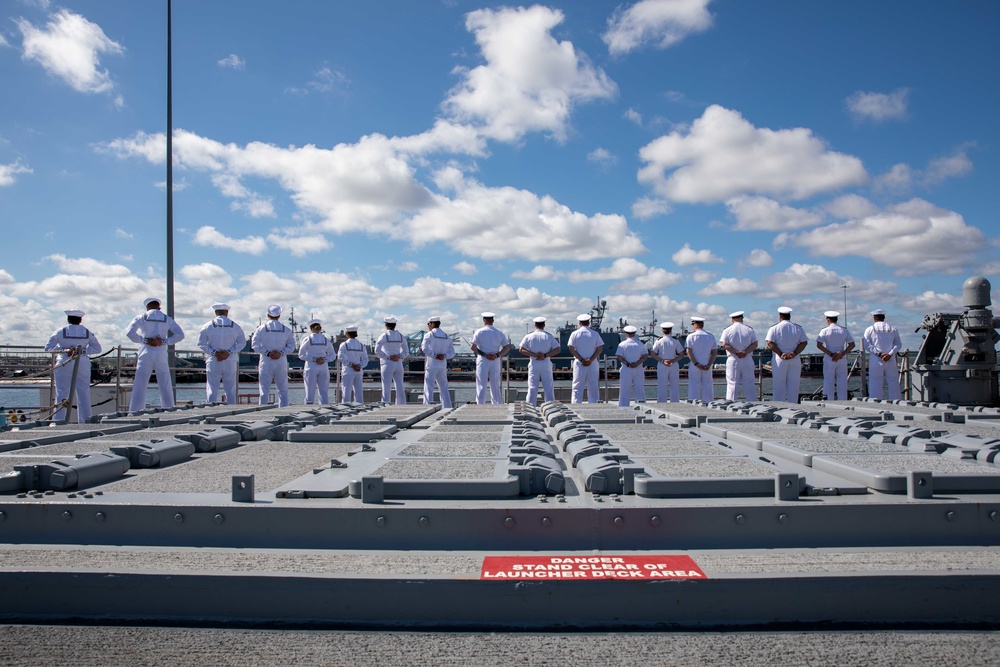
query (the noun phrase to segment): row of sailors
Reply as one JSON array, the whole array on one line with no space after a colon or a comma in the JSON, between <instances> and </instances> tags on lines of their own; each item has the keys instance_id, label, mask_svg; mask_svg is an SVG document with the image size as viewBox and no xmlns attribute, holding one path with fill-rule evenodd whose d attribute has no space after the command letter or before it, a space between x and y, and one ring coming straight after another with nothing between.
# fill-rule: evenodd
<instances>
[{"instance_id":1,"label":"row of sailors","mask_svg":"<svg viewBox=\"0 0 1000 667\"><path fill-rule=\"evenodd\" d=\"M673 322L661 323L663 334L649 349L635 338L636 328L627 325L615 355L621 366L619 405L645 400L643 363L650 357L656 361L658 402L679 401L679 361L688 357L688 400L714 400L712 370L720 348L726 352L727 399L757 400L752 353L760 345L755 331L745 323L743 310L729 314L732 322L718 338L704 330L704 317L691 317L692 330L684 344L672 336ZM357 338L357 327L346 327L347 338L336 351L318 319L306 323L310 331L297 343L293 331L280 321L282 307L273 304L267 308L267 319L251 336L251 349L259 355L259 402L266 403L273 382L280 406L288 406L287 355L297 351L304 363L306 403L329 403L330 363L340 359L344 402L363 402L362 372L369 361L366 347ZM175 406L166 349L182 340L185 334L177 323L161 310L159 298L148 298L144 303L147 310L129 323L124 335L139 346L129 412L144 409L148 379L155 372L163 408ZM58 404L67 400L75 372L79 422L90 418L90 357L103 349L94 334L82 325L83 311L66 310L68 324L51 335L45 350L58 352L54 374ZM237 402L238 356L247 341L241 326L228 317L229 304L214 303L215 317L200 329L198 346L206 355L207 401L221 401L220 384L229 403ZM792 308L780 307L778 323L769 329L764 341L772 353L773 401L797 401L801 367L800 355L809 341L802 327L791 321ZM470 347L475 354L477 403L503 404L500 383L502 358L511 350L510 338L494 326L495 313L483 312L483 326L474 332ZM871 356L869 368L869 396L880 399L886 383L890 400L900 398L896 357L901 345L898 330L886 323L884 310L871 311L874 322L864 333L864 348ZM599 358L605 346L601 334L590 327L590 314L581 314L567 344L573 359L572 403L598 402ZM849 331L838 323L839 312L826 311L827 325L816 338L817 347L824 353L824 393L829 400L847 399L847 355L856 345ZM528 402L535 404L540 387L545 401L555 400L551 358L562 352L559 340L545 329L546 317L534 318L535 330L522 338L518 350L529 359ZM428 332L421 345L425 358L423 403L433 403L436 389L445 408L452 407L448 389L447 362L456 355L452 338L440 329L440 317L428 317ZM396 318L385 317L385 331L373 348L381 366L382 402L404 404L403 363L409 353L406 338L395 330ZM60 408L51 418L62 421L65 408Z\"/></svg>"}]
</instances>

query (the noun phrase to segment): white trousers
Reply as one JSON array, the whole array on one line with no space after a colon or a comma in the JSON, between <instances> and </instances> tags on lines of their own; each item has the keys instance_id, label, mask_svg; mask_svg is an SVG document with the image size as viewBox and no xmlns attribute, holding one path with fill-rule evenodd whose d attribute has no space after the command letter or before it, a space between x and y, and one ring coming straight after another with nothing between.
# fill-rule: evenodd
<instances>
[{"instance_id":1,"label":"white trousers","mask_svg":"<svg viewBox=\"0 0 1000 667\"><path fill-rule=\"evenodd\" d=\"M88 356L81 356L79 360L74 398L77 408L77 423L84 423L92 416L92 410L90 394L91 362ZM69 397L75 360L71 360L54 370L56 397L57 402L63 401ZM50 417L57 422L63 420L66 414L66 408L60 408ZM63 355L59 355L57 362L67 359Z\"/></svg>"},{"instance_id":2,"label":"white trousers","mask_svg":"<svg viewBox=\"0 0 1000 667\"><path fill-rule=\"evenodd\" d=\"M895 355L886 363L878 356L872 353L869 357L869 397L879 399L883 398L883 382L888 388L886 396L888 400L899 400L901 396L896 359Z\"/></svg>"},{"instance_id":3,"label":"white trousers","mask_svg":"<svg viewBox=\"0 0 1000 667\"><path fill-rule=\"evenodd\" d=\"M677 362L669 366L659 362L657 365L657 402L679 402L679 372L680 368Z\"/></svg>"},{"instance_id":4,"label":"white trousers","mask_svg":"<svg viewBox=\"0 0 1000 667\"><path fill-rule=\"evenodd\" d=\"M403 385L404 374L402 361L380 360L380 369L382 393L381 400L385 403L390 403L393 385L395 387L396 397L396 404L402 405L406 403L406 397Z\"/></svg>"},{"instance_id":5,"label":"white trousers","mask_svg":"<svg viewBox=\"0 0 1000 667\"><path fill-rule=\"evenodd\" d=\"M572 382L571 399L572 403L582 403L585 389L588 403L597 403L599 399L599 374L600 366L598 360L593 360L589 366L585 366L578 360L574 359L572 369Z\"/></svg>"},{"instance_id":6,"label":"white trousers","mask_svg":"<svg viewBox=\"0 0 1000 667\"><path fill-rule=\"evenodd\" d=\"M206 391L208 403L217 403L221 401L220 383L224 391L227 404L236 404L238 400L238 355L232 355L224 361L218 361L214 356L208 355L206 359Z\"/></svg>"},{"instance_id":7,"label":"white trousers","mask_svg":"<svg viewBox=\"0 0 1000 667\"><path fill-rule=\"evenodd\" d=\"M848 361L846 356L837 361L833 361L829 355L824 355L824 393L827 400L847 400Z\"/></svg>"},{"instance_id":8,"label":"white trousers","mask_svg":"<svg viewBox=\"0 0 1000 667\"><path fill-rule=\"evenodd\" d=\"M318 403L324 405L329 404L329 394L330 372L328 363L318 364L307 360L304 365L303 376L305 395L305 404L311 404Z\"/></svg>"},{"instance_id":9,"label":"white trousers","mask_svg":"<svg viewBox=\"0 0 1000 667\"><path fill-rule=\"evenodd\" d=\"M167 347L163 345L157 347L141 346L137 358L134 382L129 411L136 412L146 408L146 390L151 374L155 373L159 392L161 408L171 408L175 405L168 361Z\"/></svg>"},{"instance_id":10,"label":"white trousers","mask_svg":"<svg viewBox=\"0 0 1000 667\"><path fill-rule=\"evenodd\" d=\"M539 384L541 384L543 391L544 401L554 401L554 390L552 364L551 359L547 358L540 361L536 359L531 359L529 363L528 374L528 384L527 403L532 405L536 404Z\"/></svg>"},{"instance_id":11,"label":"white trousers","mask_svg":"<svg viewBox=\"0 0 1000 667\"><path fill-rule=\"evenodd\" d=\"M697 400L701 400L705 402L710 402L714 400L714 394L712 370L702 370L691 364L688 367L688 400L692 401Z\"/></svg>"},{"instance_id":12,"label":"white trousers","mask_svg":"<svg viewBox=\"0 0 1000 667\"><path fill-rule=\"evenodd\" d=\"M754 384L755 375L754 371L755 365L751 354L741 359L733 355L727 356L726 369L727 388L726 397L728 401L736 401L739 390L742 386L745 401L757 401L756 388Z\"/></svg>"},{"instance_id":13,"label":"white trousers","mask_svg":"<svg viewBox=\"0 0 1000 667\"><path fill-rule=\"evenodd\" d=\"M782 360L776 352L772 358L772 386L773 402L785 402L798 403L798 398L801 375L801 356L796 356L792 359Z\"/></svg>"},{"instance_id":14,"label":"white trousers","mask_svg":"<svg viewBox=\"0 0 1000 667\"><path fill-rule=\"evenodd\" d=\"M356 371L349 366L342 366L342 403L364 403L363 390L363 371Z\"/></svg>"},{"instance_id":15,"label":"white trousers","mask_svg":"<svg viewBox=\"0 0 1000 667\"><path fill-rule=\"evenodd\" d=\"M476 363L476 378L477 404L484 404L491 403L496 405L503 403L501 391L501 374L502 360L498 358L492 361L481 356L477 356Z\"/></svg>"},{"instance_id":16,"label":"white trousers","mask_svg":"<svg viewBox=\"0 0 1000 667\"><path fill-rule=\"evenodd\" d=\"M266 405L268 401L271 383L274 382L278 393L278 401L279 407L287 407L289 403L288 396L288 375L287 358L283 355L277 360L271 359L265 355L261 355L258 368L259 378L259 401L260 405Z\"/></svg>"},{"instance_id":17,"label":"white trousers","mask_svg":"<svg viewBox=\"0 0 1000 667\"><path fill-rule=\"evenodd\" d=\"M637 402L645 402L644 375L644 367L631 368L627 366L622 366L620 372L619 407L627 407L633 398Z\"/></svg>"},{"instance_id":18,"label":"white trousers","mask_svg":"<svg viewBox=\"0 0 1000 667\"><path fill-rule=\"evenodd\" d=\"M453 408L448 389L447 370L447 365L443 362L439 365L430 365L429 363L425 366L424 391L423 402L428 405L434 403L433 397L436 384L440 396L442 407L448 409Z\"/></svg>"}]
</instances>

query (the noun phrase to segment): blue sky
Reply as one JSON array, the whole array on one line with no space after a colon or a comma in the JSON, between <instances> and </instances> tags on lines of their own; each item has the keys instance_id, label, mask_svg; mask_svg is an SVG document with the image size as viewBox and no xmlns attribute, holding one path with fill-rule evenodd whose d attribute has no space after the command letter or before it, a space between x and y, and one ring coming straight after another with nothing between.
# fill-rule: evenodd
<instances>
[{"instance_id":1,"label":"blue sky","mask_svg":"<svg viewBox=\"0 0 1000 667\"><path fill-rule=\"evenodd\" d=\"M913 331L927 312L961 310L961 284L971 274L999 283L1000 5L994 2L651 0L623 4L562 2L525 6L460 1L292 2L174 0L175 315L193 336L219 299L231 303L233 318L253 328L270 302L325 320L327 331L354 324L376 335L386 314L397 315L405 332L422 329L428 315L441 315L445 329L470 335L484 309L498 312L498 326L516 336L539 314L562 324L604 297L611 317L639 324L704 315L708 331L720 332L736 309L762 334L785 304L814 339L826 309L842 310L847 283L848 324L859 335L870 308L885 308L911 348L920 343ZM120 332L147 296L165 295L165 2L19 0L0 5L0 215L7 240L0 266L0 343L42 344L69 308L78 307L106 345L125 342Z\"/></svg>"}]
</instances>

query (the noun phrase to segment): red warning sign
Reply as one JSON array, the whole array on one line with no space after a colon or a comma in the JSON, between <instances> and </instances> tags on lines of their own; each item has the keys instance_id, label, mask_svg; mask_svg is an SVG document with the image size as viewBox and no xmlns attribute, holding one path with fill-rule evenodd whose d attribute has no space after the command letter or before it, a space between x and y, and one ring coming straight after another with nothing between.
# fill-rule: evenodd
<instances>
[{"instance_id":1,"label":"red warning sign","mask_svg":"<svg viewBox=\"0 0 1000 667\"><path fill-rule=\"evenodd\" d=\"M708 578L688 555L655 555L599 556L484 556L480 580L654 580L677 579L703 579Z\"/></svg>"}]
</instances>

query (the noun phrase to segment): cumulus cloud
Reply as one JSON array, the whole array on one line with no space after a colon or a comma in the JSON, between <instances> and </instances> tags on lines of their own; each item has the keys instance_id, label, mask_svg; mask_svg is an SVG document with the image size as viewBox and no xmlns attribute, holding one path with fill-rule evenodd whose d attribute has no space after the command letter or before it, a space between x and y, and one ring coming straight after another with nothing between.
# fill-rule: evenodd
<instances>
[{"instance_id":1,"label":"cumulus cloud","mask_svg":"<svg viewBox=\"0 0 1000 667\"><path fill-rule=\"evenodd\" d=\"M286 89L287 93L298 95L325 94L336 92L347 88L350 84L350 79L342 72L325 65L315 71L311 79L301 86L291 86Z\"/></svg>"},{"instance_id":2,"label":"cumulus cloud","mask_svg":"<svg viewBox=\"0 0 1000 667\"><path fill-rule=\"evenodd\" d=\"M647 164L638 171L638 181L652 187L658 195L668 200L692 203L714 203L749 194L758 194L784 199L803 199L817 194L865 183L867 174L859 158L831 151L806 128L775 130L754 127L737 112L714 104L686 130L677 130L646 145L640 151L640 158Z\"/></svg>"},{"instance_id":3,"label":"cumulus cloud","mask_svg":"<svg viewBox=\"0 0 1000 667\"><path fill-rule=\"evenodd\" d=\"M769 296L798 296L816 293L830 293L839 290L841 285L845 284L846 278L820 265L795 263L784 271L769 276L762 282Z\"/></svg>"},{"instance_id":4,"label":"cumulus cloud","mask_svg":"<svg viewBox=\"0 0 1000 667\"><path fill-rule=\"evenodd\" d=\"M643 121L643 117L641 113L632 108L629 108L624 112L623 117L639 127L642 127Z\"/></svg>"},{"instance_id":5,"label":"cumulus cloud","mask_svg":"<svg viewBox=\"0 0 1000 667\"><path fill-rule=\"evenodd\" d=\"M924 169L915 169L904 163L899 163L891 167L889 171L876 177L873 182L874 188L879 191L887 191L897 193L906 192L915 186L930 187L950 179L966 176L974 171L974 165L967 153L969 145L964 145L957 148L952 154L933 158L928 163Z\"/></svg>"},{"instance_id":6,"label":"cumulus cloud","mask_svg":"<svg viewBox=\"0 0 1000 667\"><path fill-rule=\"evenodd\" d=\"M54 254L46 257L45 259L55 263L60 271L76 275L95 276L129 276L132 272L127 266L116 264L110 264L91 258L69 258L61 254Z\"/></svg>"},{"instance_id":7,"label":"cumulus cloud","mask_svg":"<svg viewBox=\"0 0 1000 667\"><path fill-rule=\"evenodd\" d=\"M908 310L918 313L951 312L961 312L963 309L960 296L943 293L938 293L928 290L903 301L901 305Z\"/></svg>"},{"instance_id":8,"label":"cumulus cloud","mask_svg":"<svg viewBox=\"0 0 1000 667\"><path fill-rule=\"evenodd\" d=\"M565 19L561 11L536 5L529 8L480 9L466 15L466 28L474 34L486 63L470 70L461 70L462 79L442 104L450 118L475 126L484 135L503 142L516 141L528 132L545 132L561 141L566 138L569 115L574 105L594 100L613 99L617 94L617 87L603 71L593 66L585 55L577 51L571 42L556 40L550 32Z\"/></svg>"},{"instance_id":9,"label":"cumulus cloud","mask_svg":"<svg viewBox=\"0 0 1000 667\"><path fill-rule=\"evenodd\" d=\"M599 147L590 152L587 156L588 161L602 166L606 168L612 166L618 162L618 158L607 150Z\"/></svg>"},{"instance_id":10,"label":"cumulus cloud","mask_svg":"<svg viewBox=\"0 0 1000 667\"><path fill-rule=\"evenodd\" d=\"M303 257L307 255L332 249L333 245L326 237L321 234L300 233L293 230L282 230L282 233L272 233L267 236L267 242L274 246L285 250L295 257Z\"/></svg>"},{"instance_id":11,"label":"cumulus cloud","mask_svg":"<svg viewBox=\"0 0 1000 667\"><path fill-rule=\"evenodd\" d=\"M767 267L773 265L773 259L769 253L762 249L754 249L746 256L746 263L751 266L758 267Z\"/></svg>"},{"instance_id":12,"label":"cumulus cloud","mask_svg":"<svg viewBox=\"0 0 1000 667\"><path fill-rule=\"evenodd\" d=\"M809 211L783 205L772 199L765 197L737 197L727 201L726 205L737 220L735 229L743 231L784 231L816 226L822 221L821 217Z\"/></svg>"},{"instance_id":13,"label":"cumulus cloud","mask_svg":"<svg viewBox=\"0 0 1000 667\"><path fill-rule=\"evenodd\" d=\"M687 242L683 247L672 255L673 261L679 265L683 266L695 264L718 263L725 261L713 254L710 249L698 250L693 250Z\"/></svg>"},{"instance_id":14,"label":"cumulus cloud","mask_svg":"<svg viewBox=\"0 0 1000 667\"><path fill-rule=\"evenodd\" d=\"M556 271L552 266L544 265L537 265L529 271L523 271L519 270L515 271L511 274L513 278L529 280L554 280L558 279L562 276L561 272Z\"/></svg>"},{"instance_id":15,"label":"cumulus cloud","mask_svg":"<svg viewBox=\"0 0 1000 667\"><path fill-rule=\"evenodd\" d=\"M635 201L632 206L632 214L639 219L647 219L670 212L671 208L668 202L664 200L646 197L642 197Z\"/></svg>"},{"instance_id":16,"label":"cumulus cloud","mask_svg":"<svg viewBox=\"0 0 1000 667\"><path fill-rule=\"evenodd\" d=\"M15 176L19 174L28 174L33 173L33 169L23 166L18 160L10 164L0 164L0 187L10 186L16 182Z\"/></svg>"},{"instance_id":17,"label":"cumulus cloud","mask_svg":"<svg viewBox=\"0 0 1000 667\"><path fill-rule=\"evenodd\" d=\"M797 245L808 248L812 254L836 257L855 255L869 258L875 262L895 269L896 275L909 276L939 272L951 274L964 272L964 266L976 263L977 256L987 242L985 235L978 228L967 225L960 214L940 208L922 199L912 199L877 212L840 223L827 225L795 236L792 241Z\"/></svg>"},{"instance_id":18,"label":"cumulus cloud","mask_svg":"<svg viewBox=\"0 0 1000 667\"><path fill-rule=\"evenodd\" d=\"M0 269L0 285L13 284L15 280L12 274L7 271L3 269Z\"/></svg>"},{"instance_id":19,"label":"cumulus cloud","mask_svg":"<svg viewBox=\"0 0 1000 667\"><path fill-rule=\"evenodd\" d=\"M602 37L612 55L620 55L647 45L661 49L668 48L692 34L705 31L711 27L713 18L706 8L711 0L641 0L628 8L617 10L608 21L608 30Z\"/></svg>"},{"instance_id":20,"label":"cumulus cloud","mask_svg":"<svg viewBox=\"0 0 1000 667\"><path fill-rule=\"evenodd\" d=\"M461 261L451 267L456 271L467 276L475 275L478 271L476 265L466 261Z\"/></svg>"},{"instance_id":21,"label":"cumulus cloud","mask_svg":"<svg viewBox=\"0 0 1000 667\"><path fill-rule=\"evenodd\" d=\"M61 79L77 91L87 93L112 92L114 84L107 70L101 68L100 56L105 53L114 55L123 53L123 47L108 37L98 25L89 21L82 16L62 9L52 15L44 28L38 28L26 19L18 19L16 22L22 34L22 58L37 62L51 75Z\"/></svg>"},{"instance_id":22,"label":"cumulus cloud","mask_svg":"<svg viewBox=\"0 0 1000 667\"><path fill-rule=\"evenodd\" d=\"M870 121L876 123L892 120L898 120L905 119L908 114L908 99L910 91L908 88L899 88L889 93L884 93L857 91L846 99L846 105L851 115L858 121Z\"/></svg>"},{"instance_id":23,"label":"cumulus cloud","mask_svg":"<svg viewBox=\"0 0 1000 667\"><path fill-rule=\"evenodd\" d=\"M218 66L225 69L242 70L245 68L245 59L244 59L236 54L230 54L216 62Z\"/></svg>"},{"instance_id":24,"label":"cumulus cloud","mask_svg":"<svg viewBox=\"0 0 1000 667\"><path fill-rule=\"evenodd\" d=\"M636 259L625 257L616 260L609 266L589 271L573 270L566 272L565 276L570 282L577 283L591 281L623 280L640 276L648 272L650 268Z\"/></svg>"},{"instance_id":25,"label":"cumulus cloud","mask_svg":"<svg viewBox=\"0 0 1000 667\"><path fill-rule=\"evenodd\" d=\"M873 202L859 195L849 194L837 198L827 203L823 206L824 210L832 216L836 218L844 219L858 217L863 217L874 213L879 209Z\"/></svg>"},{"instance_id":26,"label":"cumulus cloud","mask_svg":"<svg viewBox=\"0 0 1000 667\"><path fill-rule=\"evenodd\" d=\"M256 236L251 236L244 239L231 238L221 233L214 226L203 226L196 231L193 241L196 245L231 250L235 252L257 255L264 253L268 247L266 242L263 238Z\"/></svg>"},{"instance_id":27,"label":"cumulus cloud","mask_svg":"<svg viewBox=\"0 0 1000 667\"><path fill-rule=\"evenodd\" d=\"M759 291L759 285L754 281L749 279L723 278L716 282L706 286L698 291L698 294L705 296L751 294Z\"/></svg>"}]
</instances>

